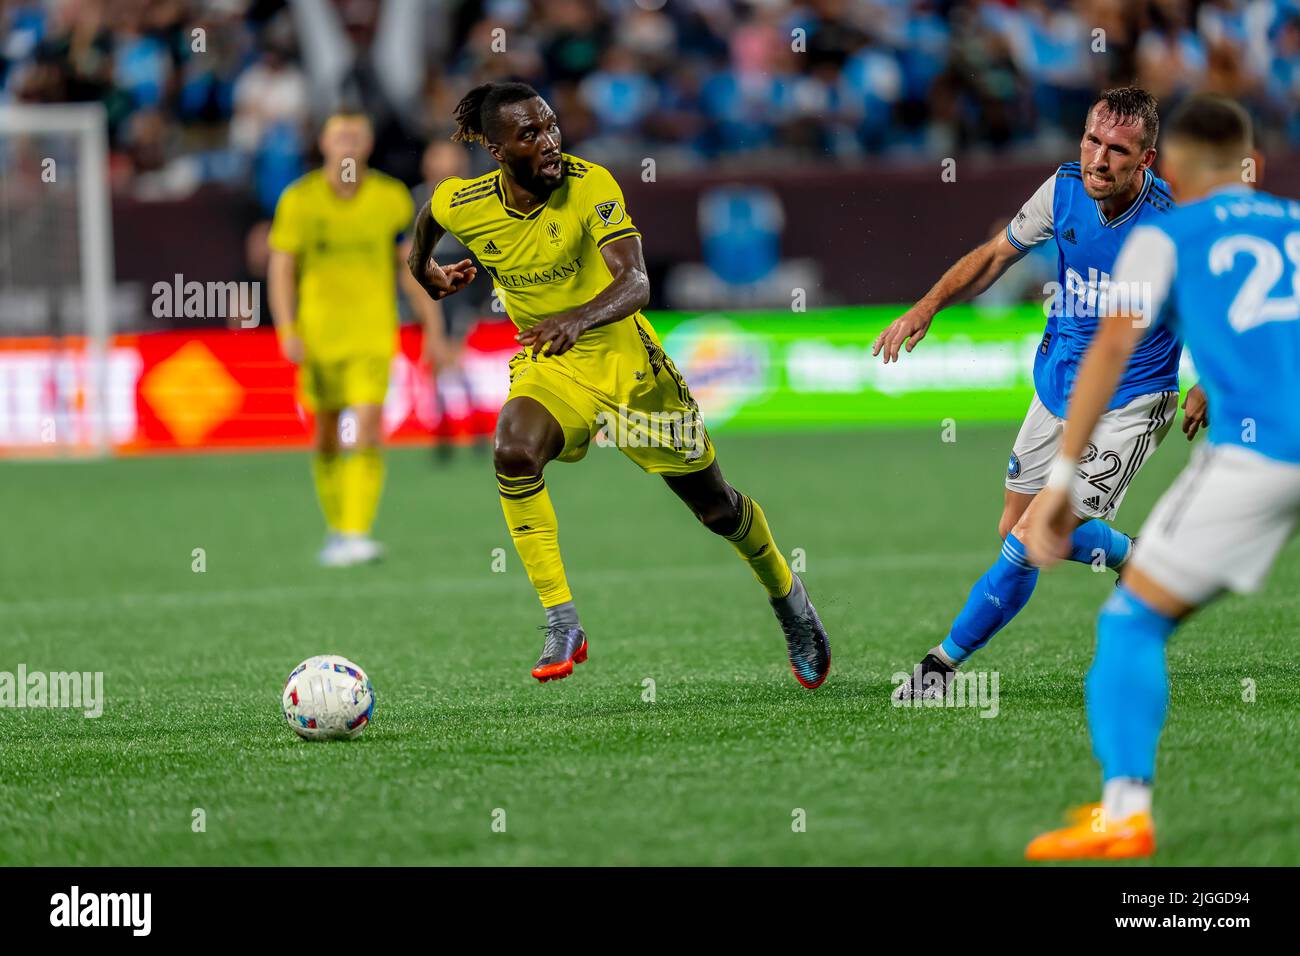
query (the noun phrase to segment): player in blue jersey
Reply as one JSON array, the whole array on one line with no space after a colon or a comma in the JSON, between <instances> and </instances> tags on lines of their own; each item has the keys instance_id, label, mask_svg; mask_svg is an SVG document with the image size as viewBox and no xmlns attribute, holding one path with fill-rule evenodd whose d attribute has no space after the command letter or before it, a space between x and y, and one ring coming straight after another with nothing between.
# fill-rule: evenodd
<instances>
[{"instance_id":1,"label":"player in blue jersey","mask_svg":"<svg viewBox=\"0 0 1300 956\"><path fill-rule=\"evenodd\" d=\"M1053 240L1058 250L1059 274L1034 368L1035 394L1011 452L998 532L1003 541L999 558L975 584L945 639L926 654L910 675L902 675L893 697L902 700L943 695L957 669L1026 606L1039 576L1024 547L1024 530L1061 442L1066 406L1079 366L1107 301L1114 258L1131 230L1166 216L1173 204L1165 183L1152 174L1159 121L1155 98L1142 89L1124 88L1102 92L1088 113L1077 162L1063 164L1038 189L1001 234L957 261L922 299L879 334L872 351L897 362L901 347L909 351L924 337L936 313L951 303L980 294L1031 247ZM1115 516L1133 477L1164 438L1176 414L1181 346L1173 335L1164 330L1151 336L1126 364L1119 387L1079 465L1086 479L1073 503L1072 560L1117 569L1129 558L1131 539L1106 523ZM1205 414L1201 392L1197 391L1188 398L1184 427L1191 437Z\"/></svg>"},{"instance_id":2,"label":"player in blue jersey","mask_svg":"<svg viewBox=\"0 0 1300 956\"><path fill-rule=\"evenodd\" d=\"M1103 775L1103 802L1076 812L1074 825L1037 837L1025 852L1030 859L1141 857L1155 852L1150 787L1169 695L1164 646L1179 622L1226 591L1249 592L1259 588L1300 514L1300 202L1253 191L1243 180L1244 160L1253 159L1250 118L1235 101L1201 95L1187 100L1171 118L1163 167L1180 206L1167 216L1134 230L1115 265L1114 282L1136 294L1102 322L1077 376L1061 449L1027 531L1033 560L1047 565L1067 552L1073 489L1083 480L1075 464L1119 385L1123 363L1156 336L1173 331L1190 349L1213 410L1207 439L1149 516L1117 590L1100 612L1095 656L1085 684L1089 727Z\"/></svg>"}]
</instances>

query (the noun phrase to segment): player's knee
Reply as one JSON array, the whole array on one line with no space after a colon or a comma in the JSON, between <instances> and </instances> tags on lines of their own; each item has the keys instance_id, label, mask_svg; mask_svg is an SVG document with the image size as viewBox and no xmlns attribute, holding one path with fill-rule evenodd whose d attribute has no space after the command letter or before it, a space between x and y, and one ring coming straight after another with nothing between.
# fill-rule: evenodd
<instances>
[{"instance_id":1,"label":"player's knee","mask_svg":"<svg viewBox=\"0 0 1300 956\"><path fill-rule=\"evenodd\" d=\"M352 425L354 432L351 443L353 448L359 450L377 450L382 445L383 433L382 405L365 405L354 409Z\"/></svg>"},{"instance_id":2,"label":"player's knee","mask_svg":"<svg viewBox=\"0 0 1300 956\"><path fill-rule=\"evenodd\" d=\"M497 434L494 444L494 465L497 473L508 476L517 477L541 474L547 459L534 441L507 434Z\"/></svg>"},{"instance_id":3,"label":"player's knee","mask_svg":"<svg viewBox=\"0 0 1300 956\"><path fill-rule=\"evenodd\" d=\"M725 536L736 531L740 516L738 505L738 495L724 495L694 505L692 511L700 522L713 533Z\"/></svg>"},{"instance_id":4,"label":"player's knee","mask_svg":"<svg viewBox=\"0 0 1300 956\"><path fill-rule=\"evenodd\" d=\"M1029 509L1023 506L1009 506L1005 507L999 522L998 529L999 538L1005 540L1011 533L1023 541L1023 536L1027 522L1026 519Z\"/></svg>"},{"instance_id":5,"label":"player's knee","mask_svg":"<svg viewBox=\"0 0 1300 956\"><path fill-rule=\"evenodd\" d=\"M340 450L338 419L336 415L323 413L318 415L314 435L314 445L317 452L326 456L333 456L338 454Z\"/></svg>"},{"instance_id":6,"label":"player's knee","mask_svg":"<svg viewBox=\"0 0 1300 956\"><path fill-rule=\"evenodd\" d=\"M1026 539L1028 528L1028 509L1010 520L1010 527L1003 535L1004 541L1009 533L1023 543Z\"/></svg>"},{"instance_id":7,"label":"player's knee","mask_svg":"<svg viewBox=\"0 0 1300 956\"><path fill-rule=\"evenodd\" d=\"M381 436L377 429L373 431L364 430L359 431L355 442L353 446L354 450L377 450L382 446Z\"/></svg>"}]
</instances>

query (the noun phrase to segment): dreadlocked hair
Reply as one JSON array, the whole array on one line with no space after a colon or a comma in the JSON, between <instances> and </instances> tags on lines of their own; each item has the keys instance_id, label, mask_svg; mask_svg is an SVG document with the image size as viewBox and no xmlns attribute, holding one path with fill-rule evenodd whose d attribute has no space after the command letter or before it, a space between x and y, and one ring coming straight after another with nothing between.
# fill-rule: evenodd
<instances>
[{"instance_id":1,"label":"dreadlocked hair","mask_svg":"<svg viewBox=\"0 0 1300 956\"><path fill-rule=\"evenodd\" d=\"M486 147L496 128L497 112L500 107L539 96L530 85L520 82L494 82L480 85L472 89L459 101L454 111L457 127L451 138L454 142L477 143Z\"/></svg>"}]
</instances>

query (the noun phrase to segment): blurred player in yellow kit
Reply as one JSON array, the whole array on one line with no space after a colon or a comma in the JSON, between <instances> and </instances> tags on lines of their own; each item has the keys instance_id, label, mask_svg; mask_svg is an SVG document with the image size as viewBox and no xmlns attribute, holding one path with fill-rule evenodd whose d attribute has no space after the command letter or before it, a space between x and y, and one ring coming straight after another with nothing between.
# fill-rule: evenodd
<instances>
[{"instance_id":1,"label":"blurred player in yellow kit","mask_svg":"<svg viewBox=\"0 0 1300 956\"><path fill-rule=\"evenodd\" d=\"M373 143L372 127L364 115L342 112L328 118L318 139L323 165L290 185L279 198L270 234L269 299L283 354L298 367L302 403L315 414L313 477L327 528L326 542L319 555L320 563L331 568L369 562L382 558L382 548L370 535L383 484L382 413L391 362L397 347L397 284L399 279L425 329L425 351L432 355L442 348L443 326L429 299L399 265L408 251L404 239L414 206L403 183L366 167ZM346 409L354 414L355 435L340 435L340 417Z\"/></svg>"},{"instance_id":2,"label":"blurred player in yellow kit","mask_svg":"<svg viewBox=\"0 0 1300 956\"><path fill-rule=\"evenodd\" d=\"M464 288L478 272L470 259L442 267L430 259L434 246L444 233L451 233L481 261L518 332L523 349L510 363L510 392L500 415L494 443L494 461L502 508L515 546L546 613L545 640L532 675L541 682L566 677L587 658L588 647L560 556L557 519L541 473L549 461L579 461L601 431L646 472L659 474L707 528L731 542L765 590L785 637L795 679L810 689L822 684L831 665L829 640L804 587L776 546L761 507L724 480L694 399L642 312L650 297L640 237L613 176L602 167L561 152L558 120L548 104L527 84L487 83L470 91L456 107L457 139L479 143L498 164L499 170L471 180L453 176L436 185L431 201L419 210L408 268L435 301Z\"/></svg>"}]
</instances>

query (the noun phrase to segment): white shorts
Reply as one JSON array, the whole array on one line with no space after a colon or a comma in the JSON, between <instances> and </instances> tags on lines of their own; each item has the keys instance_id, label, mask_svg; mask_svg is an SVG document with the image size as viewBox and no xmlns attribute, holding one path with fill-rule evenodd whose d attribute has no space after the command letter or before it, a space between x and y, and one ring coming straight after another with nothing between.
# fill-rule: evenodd
<instances>
[{"instance_id":1,"label":"white shorts","mask_svg":"<svg viewBox=\"0 0 1300 956\"><path fill-rule=\"evenodd\" d=\"M1188 605L1199 607L1226 589L1246 594L1259 589L1283 545L1294 532L1300 512L1300 465L1280 463L1238 445L1202 445L1190 463L1160 499L1141 530L1131 564Z\"/></svg>"},{"instance_id":2,"label":"white shorts","mask_svg":"<svg viewBox=\"0 0 1300 956\"><path fill-rule=\"evenodd\" d=\"M1079 465L1080 481L1074 483L1074 512L1083 519L1114 517L1134 476L1162 441L1173 422L1178 404L1178 393L1172 391L1139 396L1124 406L1105 412L1100 419ZM1013 447L1005 484L1010 491L1033 495L1045 488L1051 466L1060 449L1065 421L1051 413L1035 394Z\"/></svg>"}]
</instances>

